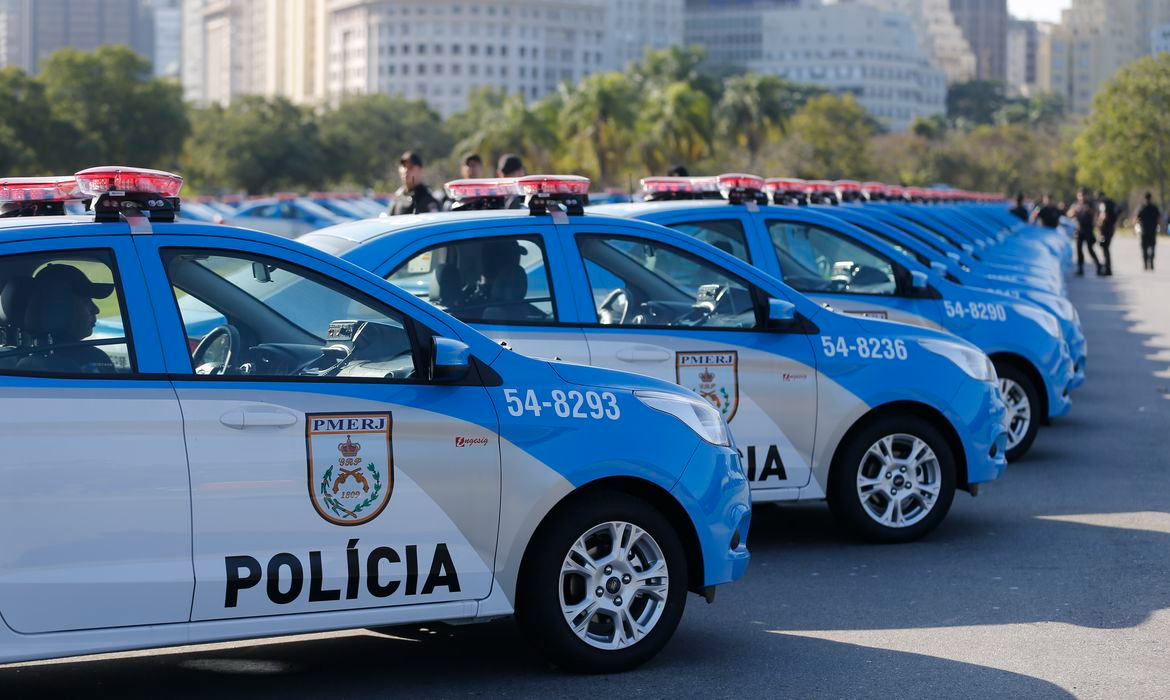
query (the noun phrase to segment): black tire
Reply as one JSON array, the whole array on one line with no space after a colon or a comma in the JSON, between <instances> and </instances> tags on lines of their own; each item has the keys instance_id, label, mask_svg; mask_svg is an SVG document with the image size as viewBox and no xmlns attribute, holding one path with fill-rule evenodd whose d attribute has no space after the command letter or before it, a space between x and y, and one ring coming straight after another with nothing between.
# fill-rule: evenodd
<instances>
[{"instance_id":1,"label":"black tire","mask_svg":"<svg viewBox=\"0 0 1170 700\"><path fill-rule=\"evenodd\" d=\"M1046 417L1039 414L1041 406L1038 389L1033 380L1027 373L1014 364L1000 361L994 361L995 369L1001 381L1001 391L1004 387L1003 380L1009 380L1019 386L1029 403L1030 411L1030 422L1022 439L1015 445L1008 448L1005 454L1008 462L1016 462L1028 452L1035 439L1042 421ZM1007 395L1003 397L1007 401Z\"/></svg>"},{"instance_id":2,"label":"black tire","mask_svg":"<svg viewBox=\"0 0 1170 700\"><path fill-rule=\"evenodd\" d=\"M830 470L828 501L834 516L856 536L864 540L881 543L903 543L919 539L935 529L945 517L952 504L956 486L956 472L954 456L947 442L937 429L927 421L915 415L889 415L870 421L851 433L839 449ZM926 443L935 455L938 473L927 482L938 485L938 493L928 508L921 498L917 499L918 508L925 513L913 523L901 526L883 524L870 514L870 508L879 509L893 500L884 491L876 490L864 502L858 490L859 474L887 480L882 484L897 489L905 482L899 480L898 469L872 471L878 463L866 455L870 448L886 437L898 435L911 436ZM903 437L894 442L895 453L911 443ZM915 475L921 481L923 475Z\"/></svg>"},{"instance_id":3,"label":"black tire","mask_svg":"<svg viewBox=\"0 0 1170 700\"><path fill-rule=\"evenodd\" d=\"M567 670L586 673L612 673L632 669L652 658L666 645L676 629L684 610L688 577L686 556L681 541L668 520L649 503L626 494L614 492L597 492L567 505L553 515L542 527L530 545L517 587L516 618L522 631L533 646L554 664ZM627 648L603 649L590 645L572 630L562 611L562 566L576 541L594 528L607 522L626 522L645 530L659 550L667 568L666 602L660 605L661 613L647 634ZM580 594L580 587L591 585L582 577L565 581L564 587L567 603ZM626 609L644 611L651 604L640 598L638 603L626 601ZM584 596L597 596L595 588L584 592ZM613 599L607 590L603 595L612 603ZM603 616L591 615L589 620L601 620Z\"/></svg>"}]
</instances>

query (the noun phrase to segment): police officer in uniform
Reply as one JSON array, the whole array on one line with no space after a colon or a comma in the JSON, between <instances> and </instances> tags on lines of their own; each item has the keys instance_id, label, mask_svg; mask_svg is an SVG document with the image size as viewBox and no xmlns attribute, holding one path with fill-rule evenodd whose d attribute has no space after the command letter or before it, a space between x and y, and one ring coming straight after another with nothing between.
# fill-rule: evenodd
<instances>
[{"instance_id":1,"label":"police officer in uniform","mask_svg":"<svg viewBox=\"0 0 1170 700\"><path fill-rule=\"evenodd\" d=\"M1156 241L1156 236L1161 223L1162 214L1158 206L1152 202L1152 195L1149 191L1144 194L1144 204L1137 214L1137 219L1141 242L1144 270L1154 271L1154 256Z\"/></svg>"},{"instance_id":2,"label":"police officer in uniform","mask_svg":"<svg viewBox=\"0 0 1170 700\"><path fill-rule=\"evenodd\" d=\"M1077 276L1084 276L1084 248L1087 247L1089 255L1097 267L1097 275L1104 275L1104 270L1094 248L1095 239L1094 230L1097 217L1097 209L1089 198L1089 190L1083 189L1078 192L1076 203L1068 210L1067 215L1077 223L1077 242L1076 246L1077 256Z\"/></svg>"},{"instance_id":3,"label":"police officer in uniform","mask_svg":"<svg viewBox=\"0 0 1170 700\"><path fill-rule=\"evenodd\" d=\"M1053 203L1051 195L1045 194L1042 198L1040 205L1034 208L1030 217L1030 223L1035 224L1038 222L1047 228L1054 229L1059 226L1063 213L1060 207Z\"/></svg>"},{"instance_id":4,"label":"police officer in uniform","mask_svg":"<svg viewBox=\"0 0 1170 700\"><path fill-rule=\"evenodd\" d=\"M424 168L422 158L412 150L403 153L399 161L399 173L402 185L394 194L390 207L389 215L396 215L415 214L440 211L440 204L434 197L424 182Z\"/></svg>"},{"instance_id":5,"label":"police officer in uniform","mask_svg":"<svg viewBox=\"0 0 1170 700\"><path fill-rule=\"evenodd\" d=\"M461 160L460 167L461 179L477 179L483 177L483 168L484 166L482 158L478 153L472 152L464 154ZM445 196L442 205L442 211L451 211L457 209L458 200Z\"/></svg>"},{"instance_id":6,"label":"police officer in uniform","mask_svg":"<svg viewBox=\"0 0 1170 700\"><path fill-rule=\"evenodd\" d=\"M1106 195L1104 191L1098 191L1098 209L1099 207L1098 223L1101 236L1100 245L1103 255L1103 273L1106 277L1112 275L1110 246L1115 232L1116 224L1120 216L1120 209L1117 203Z\"/></svg>"},{"instance_id":7,"label":"police officer in uniform","mask_svg":"<svg viewBox=\"0 0 1170 700\"><path fill-rule=\"evenodd\" d=\"M1017 193L1015 200L1015 206L1008 211L1025 223L1029 218L1029 211L1025 203L1024 193Z\"/></svg>"}]
</instances>

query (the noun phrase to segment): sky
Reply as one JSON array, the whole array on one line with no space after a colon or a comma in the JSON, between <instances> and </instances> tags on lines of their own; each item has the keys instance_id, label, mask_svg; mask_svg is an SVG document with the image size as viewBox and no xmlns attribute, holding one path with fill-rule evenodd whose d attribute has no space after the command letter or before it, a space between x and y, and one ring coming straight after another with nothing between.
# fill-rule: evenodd
<instances>
[{"instance_id":1,"label":"sky","mask_svg":"<svg viewBox=\"0 0 1170 700\"><path fill-rule=\"evenodd\" d=\"M1008 0L1009 11L1013 16L1023 19L1031 19L1057 22L1060 18L1060 11L1071 5L1071 0Z\"/></svg>"}]
</instances>

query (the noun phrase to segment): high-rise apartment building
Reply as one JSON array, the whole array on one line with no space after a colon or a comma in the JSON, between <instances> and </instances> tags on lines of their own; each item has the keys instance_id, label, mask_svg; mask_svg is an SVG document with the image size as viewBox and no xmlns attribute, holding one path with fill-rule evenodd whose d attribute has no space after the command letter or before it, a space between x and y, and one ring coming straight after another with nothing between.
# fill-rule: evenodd
<instances>
[{"instance_id":1,"label":"high-rise apartment building","mask_svg":"<svg viewBox=\"0 0 1170 700\"><path fill-rule=\"evenodd\" d=\"M385 92L426 100L444 116L464 108L469 94L478 87L491 86L535 100L555 90L561 82L575 83L590 74L608 68L606 33L607 0L463 0L455 2L425 2L418 0L327 0L326 93L332 101L346 94Z\"/></svg>"},{"instance_id":2,"label":"high-rise apartment building","mask_svg":"<svg viewBox=\"0 0 1170 700\"><path fill-rule=\"evenodd\" d=\"M103 44L126 44L148 58L153 57L154 49L152 16L148 4L142 0L1 0L0 5L0 66L19 66L30 73L38 73L43 60L58 49L65 48L92 50Z\"/></svg>"},{"instance_id":3,"label":"high-rise apartment building","mask_svg":"<svg viewBox=\"0 0 1170 700\"><path fill-rule=\"evenodd\" d=\"M950 0L950 9L976 57L976 77L983 80L994 80L1003 81L1006 77L1007 40L1009 15L1007 8L1007 0Z\"/></svg>"},{"instance_id":4,"label":"high-rise apartment building","mask_svg":"<svg viewBox=\"0 0 1170 700\"><path fill-rule=\"evenodd\" d=\"M1039 26L1037 22L1013 19L1009 23L1006 46L1005 71L1005 81L1009 94L1016 96L1032 95L1037 83L1037 56L1039 40Z\"/></svg>"},{"instance_id":5,"label":"high-rise apartment building","mask_svg":"<svg viewBox=\"0 0 1170 700\"><path fill-rule=\"evenodd\" d=\"M948 83L963 82L975 79L977 70L976 57L950 6L950 0L836 0L840 2L859 2L890 11L900 12L912 18L915 28L932 63L946 74Z\"/></svg>"},{"instance_id":6,"label":"high-rise apartment building","mask_svg":"<svg viewBox=\"0 0 1170 700\"><path fill-rule=\"evenodd\" d=\"M155 75L159 77L179 78L182 55L181 50L181 25L182 17L181 0L144 0L151 14L153 41L152 61Z\"/></svg>"},{"instance_id":7,"label":"high-rise apartment building","mask_svg":"<svg viewBox=\"0 0 1170 700\"><path fill-rule=\"evenodd\" d=\"M605 38L608 47L603 58L607 70L622 70L630 63L641 59L647 49L664 49L683 43L685 0L607 0Z\"/></svg>"},{"instance_id":8,"label":"high-rise apartment building","mask_svg":"<svg viewBox=\"0 0 1170 700\"><path fill-rule=\"evenodd\" d=\"M946 74L932 65L910 16L857 3L823 5L811 3L784 6L740 3L721 4L712 0L703 9L689 5L686 26L686 42L706 46L711 62L782 76L790 81L823 86L834 92L852 94L874 116L893 130L904 130L917 118L945 112Z\"/></svg>"}]
</instances>

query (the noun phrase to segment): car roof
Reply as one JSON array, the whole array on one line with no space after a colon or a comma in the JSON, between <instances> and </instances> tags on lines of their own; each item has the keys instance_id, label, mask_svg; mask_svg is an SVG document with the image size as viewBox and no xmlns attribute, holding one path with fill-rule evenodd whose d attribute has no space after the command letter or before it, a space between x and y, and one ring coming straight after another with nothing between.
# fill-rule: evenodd
<instances>
[{"instance_id":1,"label":"car roof","mask_svg":"<svg viewBox=\"0 0 1170 700\"><path fill-rule=\"evenodd\" d=\"M385 216L344 223L315 230L312 235L335 237L350 241L358 245L380 238L421 228L445 224L458 224L472 222L476 224L530 222L552 222L551 216L532 216L528 209L510 209L508 210L483 210L456 212L440 212L403 216ZM587 210L584 216L597 218L592 210ZM570 218L575 222L583 217L574 215Z\"/></svg>"},{"instance_id":2,"label":"car roof","mask_svg":"<svg viewBox=\"0 0 1170 700\"><path fill-rule=\"evenodd\" d=\"M625 203L603 204L587 207L587 213L616 216L624 218L631 217L637 217L645 213L705 208L721 208L734 210L738 205L733 205L722 199L684 199L680 200L650 201Z\"/></svg>"}]
</instances>

